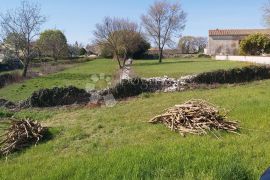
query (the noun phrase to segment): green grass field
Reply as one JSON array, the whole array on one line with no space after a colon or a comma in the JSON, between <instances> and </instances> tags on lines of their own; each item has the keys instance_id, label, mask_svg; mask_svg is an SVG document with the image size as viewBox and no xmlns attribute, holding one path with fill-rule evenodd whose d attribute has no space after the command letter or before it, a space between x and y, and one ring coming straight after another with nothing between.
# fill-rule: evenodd
<instances>
[{"instance_id":1,"label":"green grass field","mask_svg":"<svg viewBox=\"0 0 270 180\"><path fill-rule=\"evenodd\" d=\"M23 100L31 95L33 91L38 90L42 88L51 88L57 86L59 87L72 85L81 88L85 88L88 82L92 84L91 75L96 74L104 73L108 75L114 75L116 71L117 65L115 61L109 60L95 60L97 61L92 61L84 63L78 64L74 64L74 67L65 70L58 73L48 75L48 76L39 77L28 80L21 83L13 84L6 87L0 90L0 97L15 101Z\"/></svg>"},{"instance_id":2,"label":"green grass field","mask_svg":"<svg viewBox=\"0 0 270 180\"><path fill-rule=\"evenodd\" d=\"M126 101L120 102L115 106L111 108L104 107L95 109L90 109L86 107L74 108L65 108L31 109L15 113L15 117L30 117L37 120L50 127L54 135L53 139L10 156L6 162L4 158L0 160L0 179L214 179L233 179L258 179L264 170L269 167L270 156L268 152L270 147L269 137L270 97L270 79L237 86L223 86L217 89L207 90L198 90L176 93L166 93L144 94ZM230 119L239 121L242 128L240 135L231 134L220 132L222 138L218 139L210 134L206 136L195 136L189 135L185 138L181 137L178 133L172 132L162 125L153 125L146 122L151 118L161 113L167 108L193 98L204 99L230 111L228 115ZM110 65L111 61L105 60L97 60L62 72L59 74L87 74L89 69L98 73L102 71L115 72L115 64ZM186 74L185 64L189 67L191 73L200 72L204 67L204 62L176 63L171 75ZM19 95L11 92L21 85L12 85L0 90L0 97L6 97L4 93L8 94L7 98L20 99L36 87L31 85L30 80L25 83L28 91L19 97L12 97ZM224 67L226 68L245 65L241 63L219 62L209 60L205 62L211 70ZM162 75L163 69L158 65L143 66L149 76ZM39 83L43 82L43 86L50 86L54 83L48 83L48 79L41 78ZM74 85L82 87L81 80L71 78ZM65 85L58 74L50 76L58 77L59 85ZM151 75L146 68L153 69L159 69L159 72L155 71ZM171 67L171 64L164 64L164 68ZM141 61L136 63L151 63L147 61ZM179 73L177 71L175 66L179 66ZM203 68L199 68L200 64Z\"/></svg>"},{"instance_id":3,"label":"green grass field","mask_svg":"<svg viewBox=\"0 0 270 180\"><path fill-rule=\"evenodd\" d=\"M193 74L220 69L227 69L237 67L245 66L250 64L251 63L239 62L217 61L211 59L199 58L196 58L192 59L165 59L163 63L161 64L156 60L140 60L134 61L134 63L133 68L136 75L142 77L154 77L168 75L166 76L178 78L183 75L188 75Z\"/></svg>"}]
</instances>

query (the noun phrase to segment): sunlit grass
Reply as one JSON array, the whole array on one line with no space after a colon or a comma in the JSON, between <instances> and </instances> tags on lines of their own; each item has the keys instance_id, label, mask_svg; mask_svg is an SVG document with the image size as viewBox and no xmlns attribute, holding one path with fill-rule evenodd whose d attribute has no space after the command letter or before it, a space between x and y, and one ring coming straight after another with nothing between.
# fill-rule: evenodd
<instances>
[{"instance_id":1,"label":"sunlit grass","mask_svg":"<svg viewBox=\"0 0 270 180\"><path fill-rule=\"evenodd\" d=\"M270 113L270 80L254 82L246 85L232 86L225 85L217 89L207 90L198 90L175 93L142 94L138 97L117 103L115 107L109 108L105 107L93 109L85 107L37 109L30 109L12 113L18 118L27 117L38 120L43 124L50 127L54 135L53 139L10 156L6 162L3 157L0 161L0 179L214 179L236 179L257 179L269 165L270 157L269 151L270 145L269 139L270 133L270 125L269 121ZM177 133L171 131L162 125L149 124L148 120L154 116L161 113L167 108L184 102L192 98L203 99L215 104L220 107L229 110L228 118L239 121L242 128L239 135L221 132L221 140L210 134L206 136L195 136L189 135L184 138ZM113 67L108 67L107 60L87 64L85 67L67 70L63 74L80 74L69 79L79 79L78 84L86 78L88 73L83 73L82 69L96 71L102 70L113 71ZM8 93L8 98L19 99L16 93L12 96L12 90L18 87L13 85L8 87L11 92L6 89L0 90L1 95L5 97L4 92ZM40 79L42 83L48 84L48 80ZM213 63L214 68L222 67ZM194 72L200 69L195 65ZM56 79L62 78L58 74ZM237 64L227 66L241 65ZM50 80L54 79L49 76Z\"/></svg>"},{"instance_id":2,"label":"sunlit grass","mask_svg":"<svg viewBox=\"0 0 270 180\"><path fill-rule=\"evenodd\" d=\"M142 77L149 77L164 76L175 77L177 78L184 75L196 74L198 73L220 69L227 69L237 67L246 66L250 64L251 63L240 62L222 61L218 61L210 59L202 58L195 58L193 59L165 59L164 58L163 63L159 64L157 60L138 60L134 61L134 63L133 68L136 75Z\"/></svg>"}]
</instances>

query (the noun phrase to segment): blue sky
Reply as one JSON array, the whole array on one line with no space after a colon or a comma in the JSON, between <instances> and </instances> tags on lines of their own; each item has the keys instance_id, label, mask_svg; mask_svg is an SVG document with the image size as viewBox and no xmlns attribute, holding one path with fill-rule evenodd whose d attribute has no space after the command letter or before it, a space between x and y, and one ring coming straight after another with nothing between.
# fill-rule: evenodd
<instances>
[{"instance_id":1,"label":"blue sky","mask_svg":"<svg viewBox=\"0 0 270 180\"><path fill-rule=\"evenodd\" d=\"M92 33L97 23L101 22L105 16L120 17L128 18L139 23L141 15L146 12L150 4L154 3L154 0L29 0L31 1L38 2L41 6L42 12L48 19L48 20L41 29L56 28L64 31L69 42L73 43L77 41L84 44L90 43L93 38ZM264 28L262 20L262 8L267 0L182 0L181 2L184 10L188 13L186 28L183 32L183 35L207 36L209 29L224 28ZM5 10L14 8L20 5L20 0L0 0L1 4L0 8L0 12L4 12ZM178 0L169 0L173 2Z\"/></svg>"}]
</instances>

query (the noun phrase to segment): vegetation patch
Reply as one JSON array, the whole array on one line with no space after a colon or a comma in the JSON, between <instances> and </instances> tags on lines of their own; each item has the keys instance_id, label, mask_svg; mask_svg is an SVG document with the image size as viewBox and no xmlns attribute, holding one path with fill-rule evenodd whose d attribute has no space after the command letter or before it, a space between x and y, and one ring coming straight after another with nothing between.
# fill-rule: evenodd
<instances>
[{"instance_id":1,"label":"vegetation patch","mask_svg":"<svg viewBox=\"0 0 270 180\"><path fill-rule=\"evenodd\" d=\"M5 99L0 99L0 107L10 108L11 109L16 107L16 104L12 102Z\"/></svg>"},{"instance_id":2,"label":"vegetation patch","mask_svg":"<svg viewBox=\"0 0 270 180\"><path fill-rule=\"evenodd\" d=\"M64 87L60 88L56 87L51 89L42 89L33 93L31 97L25 102L23 106L38 107L49 107L65 105L69 105L79 103L88 103L91 95L84 90L71 86L68 87Z\"/></svg>"},{"instance_id":3,"label":"vegetation patch","mask_svg":"<svg viewBox=\"0 0 270 180\"><path fill-rule=\"evenodd\" d=\"M127 80L123 80L114 87L110 89L110 91L116 99L124 98L129 97L131 97L139 95L144 92L149 92L150 90L148 86L148 82L147 81L140 78L132 78L134 79Z\"/></svg>"},{"instance_id":4,"label":"vegetation patch","mask_svg":"<svg viewBox=\"0 0 270 180\"><path fill-rule=\"evenodd\" d=\"M22 78L18 73L14 73L10 74L12 73L8 73L0 75L0 88L2 88L8 84L12 84L11 83L20 81Z\"/></svg>"},{"instance_id":5,"label":"vegetation patch","mask_svg":"<svg viewBox=\"0 0 270 180\"><path fill-rule=\"evenodd\" d=\"M192 82L202 84L214 84L216 83L223 84L230 83L228 84L239 83L248 82L258 80L269 79L270 77L270 67L268 66L246 66L248 67L239 68L235 68L228 70L220 70L209 72L207 72L199 74L192 79Z\"/></svg>"}]
</instances>

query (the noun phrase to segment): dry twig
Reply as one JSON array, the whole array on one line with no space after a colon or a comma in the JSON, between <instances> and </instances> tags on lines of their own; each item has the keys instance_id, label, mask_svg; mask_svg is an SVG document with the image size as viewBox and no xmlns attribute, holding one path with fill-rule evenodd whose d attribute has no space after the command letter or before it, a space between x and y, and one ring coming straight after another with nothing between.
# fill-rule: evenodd
<instances>
[{"instance_id":1,"label":"dry twig","mask_svg":"<svg viewBox=\"0 0 270 180\"><path fill-rule=\"evenodd\" d=\"M165 113L157 116L150 120L149 122L154 124L158 123L162 123L164 124L173 131L177 131L183 136L188 133L198 135L205 135L209 131L213 133L217 138L218 136L211 130L224 130L228 132L235 133L239 130L238 122L229 121L225 120L227 119L225 115L221 115L218 109L214 105L202 100L192 100L180 105L175 105L174 107L167 109Z\"/></svg>"},{"instance_id":2,"label":"dry twig","mask_svg":"<svg viewBox=\"0 0 270 180\"><path fill-rule=\"evenodd\" d=\"M9 154L15 151L21 150L34 144L36 145L44 136L47 132L48 128L42 127L40 123L32 121L28 119L19 120L11 119L11 126L7 129L6 133L2 135L3 139L0 143L0 151L1 155L7 156Z\"/></svg>"}]
</instances>

